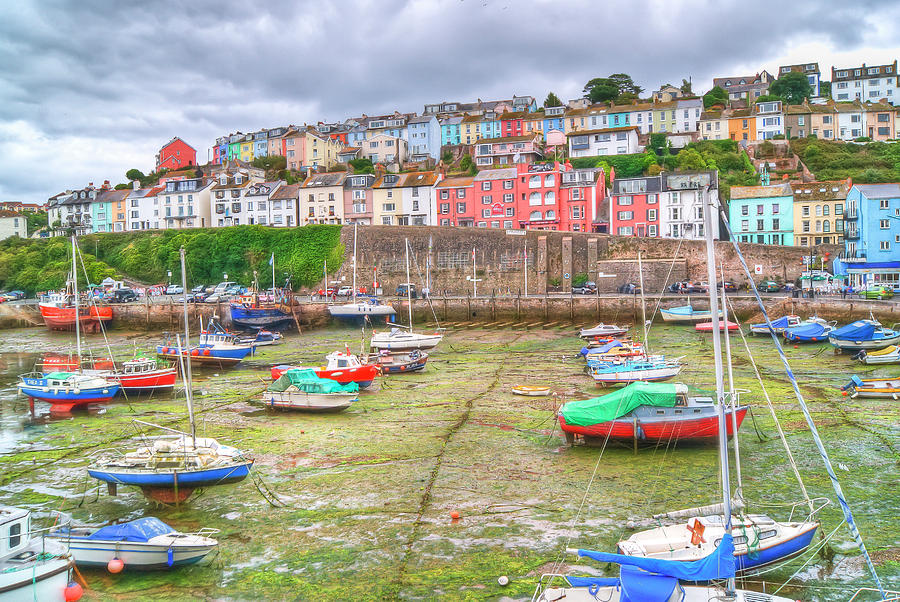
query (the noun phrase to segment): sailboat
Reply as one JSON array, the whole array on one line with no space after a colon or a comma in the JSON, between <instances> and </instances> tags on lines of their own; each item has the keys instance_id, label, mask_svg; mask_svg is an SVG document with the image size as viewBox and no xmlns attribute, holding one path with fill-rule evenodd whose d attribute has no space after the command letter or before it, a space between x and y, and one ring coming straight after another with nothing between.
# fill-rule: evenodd
<instances>
[{"instance_id":1,"label":"sailboat","mask_svg":"<svg viewBox=\"0 0 900 602\"><path fill-rule=\"evenodd\" d=\"M358 224L354 223L354 240L352 261L353 265L352 299L350 303L328 306L328 311L334 318L355 323L360 323L369 318L394 315L395 311L391 306L383 305L373 296L358 297L358 291L356 283L357 277L357 234Z\"/></svg>"},{"instance_id":2,"label":"sailboat","mask_svg":"<svg viewBox=\"0 0 900 602\"><path fill-rule=\"evenodd\" d=\"M638 555L610 554L580 549L566 551L582 557L588 557L600 562L612 562L620 565L620 576L614 579L563 577L563 587L550 587L551 581L544 583L545 578L553 579L559 575L542 576L532 600L603 600L607 602L624 602L632 600L663 602L675 601L694 602L722 599L748 602L753 601L786 602L790 599L736 589L735 580L738 564L735 558L735 545L733 531L731 480L728 459L726 401L719 320L721 316L716 293L715 260L711 222L715 214L713 206L704 210L710 297L710 308L715 334L713 338L718 424L720 479L722 491L721 518L721 534L706 533L699 529L691 533L689 544L696 546L701 539L714 542L690 561L642 557ZM725 579L725 585L689 585L696 582L707 582L715 579ZM733 412L730 419L733 425L736 418Z\"/></svg>"},{"instance_id":3,"label":"sailboat","mask_svg":"<svg viewBox=\"0 0 900 602\"><path fill-rule=\"evenodd\" d=\"M77 369L69 371L56 371L45 374L41 372L33 372L21 375L17 387L20 392L30 398L50 402L52 412L68 412L74 407L90 403L110 401L120 390L120 384L103 376L89 373ZM79 305L76 264L76 243L74 235L71 240L72 248L72 282L74 302L73 316L76 339L77 357L81 358L81 329L80 325L81 313Z\"/></svg>"},{"instance_id":4,"label":"sailboat","mask_svg":"<svg viewBox=\"0 0 900 602\"><path fill-rule=\"evenodd\" d=\"M170 434L144 438L144 444L131 452L123 453L117 450L101 455L87 468L90 476L106 483L110 494L115 495L119 484L139 487L146 496L162 503L177 503L187 500L196 489L241 481L249 475L254 460L236 448L221 444L214 438L197 438L193 404L191 362L186 359L185 354L178 354L185 386L186 403L190 428L189 433L136 420L136 423L161 429ZM186 298L184 304L184 339L189 340L189 324ZM186 287L184 251L182 246L181 253L182 287ZM178 335L176 345L181 349L181 341Z\"/></svg>"},{"instance_id":5,"label":"sailboat","mask_svg":"<svg viewBox=\"0 0 900 602\"><path fill-rule=\"evenodd\" d=\"M371 347L380 350L392 350L431 349L441 342L443 335L439 333L429 334L412 332L412 306L411 287L407 286L408 306L408 315L409 321L408 330L393 326L389 332L374 332L370 342ZM406 265L406 282L410 283L409 264L409 246L408 239L405 239Z\"/></svg>"}]
</instances>

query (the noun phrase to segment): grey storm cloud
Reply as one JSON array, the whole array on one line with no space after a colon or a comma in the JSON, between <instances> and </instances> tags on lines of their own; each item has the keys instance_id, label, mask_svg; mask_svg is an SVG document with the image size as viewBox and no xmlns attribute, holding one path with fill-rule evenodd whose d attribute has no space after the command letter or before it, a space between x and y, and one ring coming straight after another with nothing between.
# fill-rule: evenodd
<instances>
[{"instance_id":1,"label":"grey storm cloud","mask_svg":"<svg viewBox=\"0 0 900 602\"><path fill-rule=\"evenodd\" d=\"M176 134L196 147L202 161L216 135L289 123L342 120L353 115L420 111L427 101L488 99L528 93L541 99L551 90L564 99L578 97L586 80L616 72L628 72L647 90L691 76L696 91L708 89L712 77L775 69L791 45L818 41L839 52L897 46L896 1L833 2L606 0L350 0L307 2L276 0L258 3L222 1L152 2L21 0L0 7L0 199L37 200L89 181L121 181L128 167L150 170L157 147ZM830 66L819 55L797 59L819 61L825 77ZM45 163L40 180L35 178L35 161ZM863 54L855 62L872 61Z\"/></svg>"}]
</instances>

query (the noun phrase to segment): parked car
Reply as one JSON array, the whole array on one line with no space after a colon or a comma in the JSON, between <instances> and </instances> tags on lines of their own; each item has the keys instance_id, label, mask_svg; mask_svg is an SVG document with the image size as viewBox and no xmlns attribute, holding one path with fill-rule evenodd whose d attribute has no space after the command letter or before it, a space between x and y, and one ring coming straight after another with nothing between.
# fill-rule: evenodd
<instances>
[{"instance_id":1,"label":"parked car","mask_svg":"<svg viewBox=\"0 0 900 602\"><path fill-rule=\"evenodd\" d=\"M182 286L174 284L170 284L165 290L165 294L168 295L183 294L184 290Z\"/></svg>"},{"instance_id":2,"label":"parked car","mask_svg":"<svg viewBox=\"0 0 900 602\"><path fill-rule=\"evenodd\" d=\"M353 286L341 286L336 293L337 296L352 296L353 292Z\"/></svg>"},{"instance_id":3,"label":"parked car","mask_svg":"<svg viewBox=\"0 0 900 602\"><path fill-rule=\"evenodd\" d=\"M719 282L718 285L720 288L724 286L724 290L727 292L735 292L739 289L733 282L729 281L725 281L723 282Z\"/></svg>"},{"instance_id":4,"label":"parked car","mask_svg":"<svg viewBox=\"0 0 900 602\"><path fill-rule=\"evenodd\" d=\"M207 303L217 303L225 299L225 295L214 292L205 295L202 299L202 302Z\"/></svg>"},{"instance_id":5,"label":"parked car","mask_svg":"<svg viewBox=\"0 0 900 602\"><path fill-rule=\"evenodd\" d=\"M202 293L206 291L206 289L205 285L197 285L191 289L191 292L196 294L197 293Z\"/></svg>"},{"instance_id":6,"label":"parked car","mask_svg":"<svg viewBox=\"0 0 900 602\"><path fill-rule=\"evenodd\" d=\"M782 286L778 283L774 281L764 281L758 285L758 290L762 292L779 292L782 290Z\"/></svg>"},{"instance_id":7,"label":"parked car","mask_svg":"<svg viewBox=\"0 0 900 602\"><path fill-rule=\"evenodd\" d=\"M633 283L626 283L621 285L617 288L617 292L625 294L640 294L641 290L639 286Z\"/></svg>"},{"instance_id":8,"label":"parked car","mask_svg":"<svg viewBox=\"0 0 900 602\"><path fill-rule=\"evenodd\" d=\"M597 284L592 281L588 281L583 284L579 286L573 286L572 291L573 294L596 294L598 289Z\"/></svg>"},{"instance_id":9,"label":"parked car","mask_svg":"<svg viewBox=\"0 0 900 602\"><path fill-rule=\"evenodd\" d=\"M115 303L124 303L136 301L138 300L138 294L132 289L123 288L112 291L109 301Z\"/></svg>"},{"instance_id":10,"label":"parked car","mask_svg":"<svg viewBox=\"0 0 900 602\"><path fill-rule=\"evenodd\" d=\"M220 294L224 293L229 288L237 285L237 283L232 281L224 281L215 286L214 290L212 292L218 293Z\"/></svg>"},{"instance_id":11,"label":"parked car","mask_svg":"<svg viewBox=\"0 0 900 602\"><path fill-rule=\"evenodd\" d=\"M236 284L229 287L224 290L224 294L229 296L233 296L242 294L244 289L239 285Z\"/></svg>"},{"instance_id":12,"label":"parked car","mask_svg":"<svg viewBox=\"0 0 900 602\"><path fill-rule=\"evenodd\" d=\"M409 283L401 283L396 289L396 295L399 297L406 297L408 294L412 298L418 298L417 289L415 284ZM409 288L409 292L407 291L407 287Z\"/></svg>"},{"instance_id":13,"label":"parked car","mask_svg":"<svg viewBox=\"0 0 900 602\"><path fill-rule=\"evenodd\" d=\"M330 286L324 289L321 288L316 291L316 295L320 297L330 297L335 295L337 291L336 287Z\"/></svg>"},{"instance_id":14,"label":"parked car","mask_svg":"<svg viewBox=\"0 0 900 602\"><path fill-rule=\"evenodd\" d=\"M894 296L894 292L889 286L878 284L865 285L858 293L858 297L866 299L890 299Z\"/></svg>"}]
</instances>

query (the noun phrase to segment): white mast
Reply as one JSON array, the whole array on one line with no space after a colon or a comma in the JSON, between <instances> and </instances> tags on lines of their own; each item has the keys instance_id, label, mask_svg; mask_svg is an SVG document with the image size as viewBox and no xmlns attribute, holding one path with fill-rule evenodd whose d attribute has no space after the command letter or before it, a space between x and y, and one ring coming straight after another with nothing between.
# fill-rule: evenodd
<instances>
[{"instance_id":1,"label":"white mast","mask_svg":"<svg viewBox=\"0 0 900 602\"><path fill-rule=\"evenodd\" d=\"M732 359L730 343L730 337L728 329L728 307L725 286L724 267L720 262L720 272L722 279L722 296L723 316L725 324L725 335L724 333L727 366L728 370L729 400L730 402L733 445L734 449L736 480L736 486L735 495L737 500L743 503L742 488L742 479L738 435L738 428L736 414L735 392Z\"/></svg>"},{"instance_id":2,"label":"white mast","mask_svg":"<svg viewBox=\"0 0 900 602\"><path fill-rule=\"evenodd\" d=\"M352 291L352 301L355 305L356 301L357 289L356 283L357 267L357 234L358 222L354 222L354 235L353 254L352 258L353 266Z\"/></svg>"},{"instance_id":3,"label":"white mast","mask_svg":"<svg viewBox=\"0 0 900 602\"><path fill-rule=\"evenodd\" d=\"M412 333L413 322L412 319L412 301L410 281L409 262L409 247L408 238L405 239L406 273L408 304L409 332Z\"/></svg>"},{"instance_id":4,"label":"white mast","mask_svg":"<svg viewBox=\"0 0 900 602\"><path fill-rule=\"evenodd\" d=\"M428 252L426 258L426 281L425 285L428 292L428 296L431 297L432 291L431 293L430 270L431 258L433 247L433 237L430 233L429 237Z\"/></svg>"},{"instance_id":5,"label":"white mast","mask_svg":"<svg viewBox=\"0 0 900 602\"><path fill-rule=\"evenodd\" d=\"M189 352L190 342L187 297L187 293L183 297L184 329L184 343L178 345L179 353L184 355L184 362L185 368L183 373L184 377L186 400L192 440L192 445L196 445L195 441L196 435L192 395L192 377L191 364ZM183 290L187 291L186 279L185 256L185 250L183 246L180 249L181 277Z\"/></svg>"},{"instance_id":6,"label":"white mast","mask_svg":"<svg viewBox=\"0 0 900 602\"><path fill-rule=\"evenodd\" d=\"M649 354L648 335L646 312L646 308L644 290L643 272L642 268L641 253L639 250L636 258L638 258L639 280L639 284L641 293L642 307L643 340L645 354Z\"/></svg>"},{"instance_id":7,"label":"white mast","mask_svg":"<svg viewBox=\"0 0 900 602\"><path fill-rule=\"evenodd\" d=\"M476 264L475 247L473 246L472 256L473 262L473 273L472 277L473 287L473 298L477 298L477 285Z\"/></svg>"},{"instance_id":8,"label":"white mast","mask_svg":"<svg viewBox=\"0 0 900 602\"><path fill-rule=\"evenodd\" d=\"M528 263L527 246L527 237L524 242L524 266L523 270L524 274L524 295L527 299L528 293L528 288L527 267Z\"/></svg>"},{"instance_id":9,"label":"white mast","mask_svg":"<svg viewBox=\"0 0 900 602\"><path fill-rule=\"evenodd\" d=\"M716 288L717 284L715 264L715 253L712 222L713 217L718 216L717 209L709 201L709 186L707 186L705 200L702 188L698 188L698 194L701 200L704 220L704 231L706 243L710 309L712 321L714 359L719 437L719 457L723 498L724 522L725 533L732 534L732 511L725 414L725 399L723 367L718 299ZM727 580L726 592L730 593L735 591L735 579L732 577Z\"/></svg>"},{"instance_id":10,"label":"white mast","mask_svg":"<svg viewBox=\"0 0 900 602\"><path fill-rule=\"evenodd\" d=\"M73 286L75 309L75 321L76 343L78 361L79 367L81 364L81 348L79 306L79 297L77 283L76 254L76 241L74 233L71 239L72 246L72 268Z\"/></svg>"}]
</instances>

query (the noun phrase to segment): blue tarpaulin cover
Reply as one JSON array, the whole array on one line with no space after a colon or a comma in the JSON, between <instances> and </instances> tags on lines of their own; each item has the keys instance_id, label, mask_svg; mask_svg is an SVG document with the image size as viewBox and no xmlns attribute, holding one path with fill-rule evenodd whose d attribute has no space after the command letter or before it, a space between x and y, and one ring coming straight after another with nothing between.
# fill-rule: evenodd
<instances>
[{"instance_id":1,"label":"blue tarpaulin cover","mask_svg":"<svg viewBox=\"0 0 900 602\"><path fill-rule=\"evenodd\" d=\"M678 584L678 580L671 576L649 573L630 566L622 566L620 570L620 578L622 589L621 601L646 602L666 602L670 599L675 588Z\"/></svg>"},{"instance_id":2,"label":"blue tarpaulin cover","mask_svg":"<svg viewBox=\"0 0 900 602\"><path fill-rule=\"evenodd\" d=\"M172 528L157 518L153 517L147 517L124 523L102 527L89 536L88 539L103 540L145 542L154 537L175 532Z\"/></svg>"},{"instance_id":3,"label":"blue tarpaulin cover","mask_svg":"<svg viewBox=\"0 0 900 602\"><path fill-rule=\"evenodd\" d=\"M840 328L834 330L831 334L832 338L859 341L872 339L878 324L868 320L858 320Z\"/></svg>"},{"instance_id":4,"label":"blue tarpaulin cover","mask_svg":"<svg viewBox=\"0 0 900 602\"><path fill-rule=\"evenodd\" d=\"M785 328L789 325L789 320L788 316L783 316L771 322L773 328ZM767 325L764 323L750 325L755 328L766 328Z\"/></svg>"},{"instance_id":5,"label":"blue tarpaulin cover","mask_svg":"<svg viewBox=\"0 0 900 602\"><path fill-rule=\"evenodd\" d=\"M583 357L591 354L602 354L607 352L614 348L623 346L622 342L618 340L613 340L597 348L590 349L587 347L583 347L580 353Z\"/></svg>"},{"instance_id":6,"label":"blue tarpaulin cover","mask_svg":"<svg viewBox=\"0 0 900 602\"><path fill-rule=\"evenodd\" d=\"M573 577L571 576L566 578L570 585L574 587L605 586L618 586L620 582L618 578L578 577Z\"/></svg>"},{"instance_id":7,"label":"blue tarpaulin cover","mask_svg":"<svg viewBox=\"0 0 900 602\"><path fill-rule=\"evenodd\" d=\"M626 566L634 566L649 572L676 578L680 580L698 582L734 577L736 573L734 554L735 550L731 534L726 533L715 551L703 559L694 561L677 561L638 557L579 549L577 555L591 558L599 562L611 562Z\"/></svg>"},{"instance_id":8,"label":"blue tarpaulin cover","mask_svg":"<svg viewBox=\"0 0 900 602\"><path fill-rule=\"evenodd\" d=\"M813 322L794 327L786 330L786 336L790 339L808 340L813 338L824 339L826 327L822 324L817 322Z\"/></svg>"}]
</instances>

